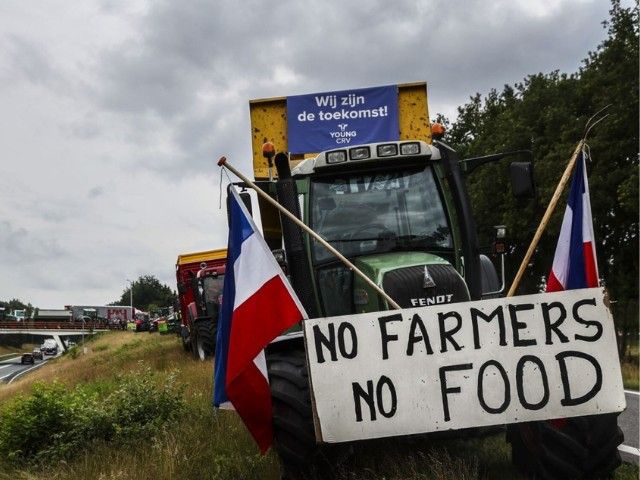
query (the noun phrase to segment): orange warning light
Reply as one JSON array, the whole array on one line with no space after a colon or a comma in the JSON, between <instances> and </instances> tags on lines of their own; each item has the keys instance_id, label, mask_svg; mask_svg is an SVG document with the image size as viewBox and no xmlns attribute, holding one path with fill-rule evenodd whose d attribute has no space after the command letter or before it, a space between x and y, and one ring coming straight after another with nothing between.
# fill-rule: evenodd
<instances>
[{"instance_id":1,"label":"orange warning light","mask_svg":"<svg viewBox=\"0 0 640 480\"><path fill-rule=\"evenodd\" d=\"M275 156L275 147L273 143L271 142L265 142L262 147L262 153L264 158L270 159Z\"/></svg>"},{"instance_id":2,"label":"orange warning light","mask_svg":"<svg viewBox=\"0 0 640 480\"><path fill-rule=\"evenodd\" d=\"M431 128L432 136L437 139L440 139L444 136L445 132L445 126L440 123L433 123L432 125L431 123Z\"/></svg>"}]
</instances>

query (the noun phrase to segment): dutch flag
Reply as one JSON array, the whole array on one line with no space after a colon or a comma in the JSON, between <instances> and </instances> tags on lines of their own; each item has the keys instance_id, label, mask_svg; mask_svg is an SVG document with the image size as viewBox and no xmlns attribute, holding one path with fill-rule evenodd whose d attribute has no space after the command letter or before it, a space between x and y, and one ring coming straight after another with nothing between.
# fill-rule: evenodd
<instances>
[{"instance_id":1,"label":"dutch flag","mask_svg":"<svg viewBox=\"0 0 640 480\"><path fill-rule=\"evenodd\" d=\"M306 313L238 195L232 187L229 200L230 226L228 242L228 252L222 301L218 323L214 378L214 406L224 408L231 407L237 411L263 453L269 448L273 440L271 399L264 350L270 342L294 324L307 317Z\"/></svg>"},{"instance_id":2,"label":"dutch flag","mask_svg":"<svg viewBox=\"0 0 640 480\"><path fill-rule=\"evenodd\" d=\"M598 273L588 184L585 161L585 154L583 150L576 161L576 167L573 177L566 210L564 216L551 270L547 283L546 292L552 292L573 289L598 287Z\"/></svg>"}]
</instances>

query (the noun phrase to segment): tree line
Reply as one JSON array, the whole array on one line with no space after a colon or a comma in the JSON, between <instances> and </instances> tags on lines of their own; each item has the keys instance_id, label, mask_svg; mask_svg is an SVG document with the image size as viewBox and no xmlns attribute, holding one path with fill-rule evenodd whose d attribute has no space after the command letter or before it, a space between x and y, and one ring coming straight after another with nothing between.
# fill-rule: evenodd
<instances>
[{"instance_id":1,"label":"tree line","mask_svg":"<svg viewBox=\"0 0 640 480\"><path fill-rule=\"evenodd\" d=\"M560 178L577 143L583 137L588 119L602 109L609 115L590 131L587 141L590 158L587 164L599 273L609 292L618 329L625 334L638 330L638 86L638 6L623 8L618 0L612 0L608 20L602 22L608 37L583 60L578 72L569 74L557 72L530 74L523 82L504 86L501 91L494 89L484 96L477 94L459 108L456 121L451 123L445 118L438 118L448 126L445 140L459 152L461 158L469 158L499 151L530 150L533 154L537 193L535 201L518 201L511 194L505 161L483 166L468 177L467 184L476 219L481 226L507 225L511 247L508 278L513 278ZM533 293L543 289L550 270L566 201L559 204L528 268L518 293ZM490 245L492 230L488 228L479 232L482 243Z\"/></svg>"},{"instance_id":2,"label":"tree line","mask_svg":"<svg viewBox=\"0 0 640 480\"><path fill-rule=\"evenodd\" d=\"M132 282L132 286L123 291L120 298L110 303L104 303L107 305L130 305L131 298L133 300L133 306L140 310L152 313L158 312L163 308L174 306L177 300L177 295L170 287L161 283L154 275L142 275L136 280ZM9 315L15 310L26 310L26 317L29 318L36 316L39 309L28 302L26 303L19 299L14 299L6 301L0 301L0 306L5 308L5 315ZM133 295L131 296L131 287Z\"/></svg>"},{"instance_id":3,"label":"tree line","mask_svg":"<svg viewBox=\"0 0 640 480\"><path fill-rule=\"evenodd\" d=\"M177 301L177 295L170 287L161 283L154 275L144 275L132 282L129 288L124 289L119 299L109 304L112 305L130 305L131 301L134 307L153 314L159 311L163 308L174 306Z\"/></svg>"}]
</instances>

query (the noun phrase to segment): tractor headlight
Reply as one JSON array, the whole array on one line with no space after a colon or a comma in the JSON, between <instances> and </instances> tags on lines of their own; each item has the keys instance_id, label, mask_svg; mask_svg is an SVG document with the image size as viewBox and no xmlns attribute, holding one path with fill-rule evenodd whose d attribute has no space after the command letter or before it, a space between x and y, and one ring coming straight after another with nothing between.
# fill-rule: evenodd
<instances>
[{"instance_id":1,"label":"tractor headlight","mask_svg":"<svg viewBox=\"0 0 640 480\"><path fill-rule=\"evenodd\" d=\"M337 151L332 151L327 153L326 156L326 163L329 164L333 164L345 162L347 161L347 152L344 150L339 150Z\"/></svg>"},{"instance_id":2,"label":"tractor headlight","mask_svg":"<svg viewBox=\"0 0 640 480\"><path fill-rule=\"evenodd\" d=\"M416 155L420 153L420 144L417 142L409 142L407 143L402 143L400 146L400 153L403 155Z\"/></svg>"},{"instance_id":3,"label":"tractor headlight","mask_svg":"<svg viewBox=\"0 0 640 480\"><path fill-rule=\"evenodd\" d=\"M349 152L351 161L352 160L361 160L370 158L371 154L370 153L370 148L368 147L357 147L356 148L352 148Z\"/></svg>"},{"instance_id":4,"label":"tractor headlight","mask_svg":"<svg viewBox=\"0 0 640 480\"><path fill-rule=\"evenodd\" d=\"M398 154L398 149L397 144L393 143L395 144L382 144L377 146L377 155L380 157L384 157L393 156Z\"/></svg>"}]
</instances>

